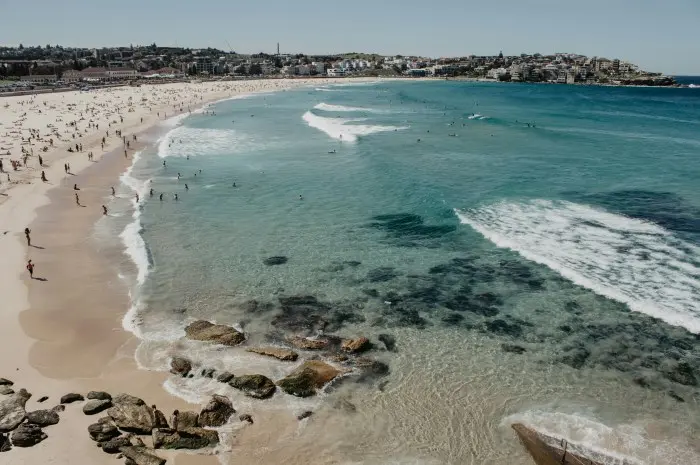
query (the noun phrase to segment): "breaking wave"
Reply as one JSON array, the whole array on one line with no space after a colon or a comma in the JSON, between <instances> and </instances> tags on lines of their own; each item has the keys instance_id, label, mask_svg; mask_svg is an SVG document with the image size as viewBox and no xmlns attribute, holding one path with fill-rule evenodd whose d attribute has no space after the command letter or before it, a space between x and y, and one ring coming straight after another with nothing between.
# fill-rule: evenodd
<instances>
[{"instance_id":1,"label":"breaking wave","mask_svg":"<svg viewBox=\"0 0 700 465\"><path fill-rule=\"evenodd\" d=\"M381 132L397 131L407 129L407 127L373 125L348 124L363 121L365 119L351 119L329 118L318 116L308 110L302 117L308 125L325 133L332 138L342 141L355 142L359 137Z\"/></svg>"},{"instance_id":2,"label":"breaking wave","mask_svg":"<svg viewBox=\"0 0 700 465\"><path fill-rule=\"evenodd\" d=\"M547 266L573 282L606 297L625 303L633 310L661 319L670 324L683 327L695 333L700 333L700 312L697 307L697 297L700 293L700 248L679 239L663 228L655 224L610 213L587 206L564 201L535 200L521 203L502 202L469 210L454 210L462 223L470 226L499 247L511 249L528 259Z\"/></svg>"},{"instance_id":3,"label":"breaking wave","mask_svg":"<svg viewBox=\"0 0 700 465\"><path fill-rule=\"evenodd\" d=\"M368 108L337 105L322 103L320 103L313 107L318 110L333 112L363 112L378 113L381 111L377 110Z\"/></svg>"},{"instance_id":4,"label":"breaking wave","mask_svg":"<svg viewBox=\"0 0 700 465\"><path fill-rule=\"evenodd\" d=\"M225 153L229 153L238 149L251 149L254 141L247 136L234 129L206 129L181 126L174 129L161 139L158 146L158 154L161 158L172 157L198 156Z\"/></svg>"}]
</instances>

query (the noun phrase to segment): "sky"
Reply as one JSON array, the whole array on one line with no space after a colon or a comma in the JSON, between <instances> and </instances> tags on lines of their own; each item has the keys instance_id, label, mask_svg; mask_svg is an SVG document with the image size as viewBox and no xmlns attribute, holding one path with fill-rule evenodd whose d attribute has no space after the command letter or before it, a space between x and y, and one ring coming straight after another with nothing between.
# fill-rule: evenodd
<instances>
[{"instance_id":1,"label":"sky","mask_svg":"<svg viewBox=\"0 0 700 465\"><path fill-rule=\"evenodd\" d=\"M298 0L214 0L204 1L160 0L24 0L0 0L0 45L54 45L92 47L149 44L198 48L211 47L243 53L274 52L279 41L282 53L328 54L354 52L432 56L496 55L502 50L504 54L569 52L631 61L647 70L676 75L700 75L700 0Z\"/></svg>"}]
</instances>

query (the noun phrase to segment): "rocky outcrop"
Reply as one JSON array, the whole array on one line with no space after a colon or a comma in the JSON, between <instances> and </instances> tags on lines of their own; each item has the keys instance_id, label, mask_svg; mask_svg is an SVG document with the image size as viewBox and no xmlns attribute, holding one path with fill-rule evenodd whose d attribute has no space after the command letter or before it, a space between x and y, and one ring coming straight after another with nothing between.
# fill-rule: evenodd
<instances>
[{"instance_id":1,"label":"rocky outcrop","mask_svg":"<svg viewBox=\"0 0 700 465\"><path fill-rule=\"evenodd\" d=\"M344 372L324 362L316 360L310 360L303 364L294 371L277 383L286 393L299 397L308 397L316 394L316 389L320 388Z\"/></svg>"},{"instance_id":2,"label":"rocky outcrop","mask_svg":"<svg viewBox=\"0 0 700 465\"><path fill-rule=\"evenodd\" d=\"M565 439L552 437L539 432L522 424L514 424L512 426L522 443L528 451L537 465L601 465L604 463L620 463L620 465L631 465L628 461L619 462L619 460L612 457L607 457L597 452L592 451L567 443Z\"/></svg>"},{"instance_id":3,"label":"rocky outcrop","mask_svg":"<svg viewBox=\"0 0 700 465\"><path fill-rule=\"evenodd\" d=\"M68 404L79 401L83 401L84 397L80 394L76 393L70 393L61 397L60 402L62 404Z\"/></svg>"},{"instance_id":4,"label":"rocky outcrop","mask_svg":"<svg viewBox=\"0 0 700 465\"><path fill-rule=\"evenodd\" d=\"M11 395L15 393L15 392L10 386L4 385L0 385L0 395Z\"/></svg>"},{"instance_id":5,"label":"rocky outcrop","mask_svg":"<svg viewBox=\"0 0 700 465\"><path fill-rule=\"evenodd\" d=\"M4 378L0 378L0 386L11 386L14 384L13 382L9 380Z\"/></svg>"},{"instance_id":6,"label":"rocky outcrop","mask_svg":"<svg viewBox=\"0 0 700 465\"><path fill-rule=\"evenodd\" d=\"M29 447L34 446L48 437L38 425L25 423L19 426L12 434L11 438L13 446L20 447Z\"/></svg>"},{"instance_id":7,"label":"rocky outcrop","mask_svg":"<svg viewBox=\"0 0 700 465\"><path fill-rule=\"evenodd\" d=\"M163 412L157 409L156 405L152 405L152 409L154 413L155 427L156 428L169 428L169 426L166 418Z\"/></svg>"},{"instance_id":8,"label":"rocky outcrop","mask_svg":"<svg viewBox=\"0 0 700 465\"><path fill-rule=\"evenodd\" d=\"M250 423L248 424L253 424L254 422L252 416L249 414L242 414L239 416L239 420L242 422L244 421Z\"/></svg>"},{"instance_id":9,"label":"rocky outcrop","mask_svg":"<svg viewBox=\"0 0 700 465\"><path fill-rule=\"evenodd\" d=\"M124 435L100 443L100 446L105 453L111 454L115 454L119 453L122 447L131 446L130 436Z\"/></svg>"},{"instance_id":10,"label":"rocky outcrop","mask_svg":"<svg viewBox=\"0 0 700 465\"><path fill-rule=\"evenodd\" d=\"M299 421L300 421L310 417L314 414L313 413L312 411L305 411L296 416Z\"/></svg>"},{"instance_id":11,"label":"rocky outcrop","mask_svg":"<svg viewBox=\"0 0 700 465\"><path fill-rule=\"evenodd\" d=\"M228 383L230 380L234 378L234 374L233 374L229 372L225 371L221 373L216 377L217 381L224 383Z\"/></svg>"},{"instance_id":12,"label":"rocky outcrop","mask_svg":"<svg viewBox=\"0 0 700 465\"><path fill-rule=\"evenodd\" d=\"M244 375L233 378L229 383L230 386L240 390L247 396L259 399L263 399L271 397L274 393L276 389L275 384L268 378L262 375L257 374L255 375Z\"/></svg>"},{"instance_id":13,"label":"rocky outcrop","mask_svg":"<svg viewBox=\"0 0 700 465\"><path fill-rule=\"evenodd\" d=\"M177 374L184 377L188 375L188 374L192 369L192 365L190 361L182 357L172 357L170 364L171 368L170 369L170 373Z\"/></svg>"},{"instance_id":14,"label":"rocky outcrop","mask_svg":"<svg viewBox=\"0 0 700 465\"><path fill-rule=\"evenodd\" d=\"M296 361L298 357L297 353L291 350L287 349L272 347L262 347L258 348L250 348L246 351L258 354L272 357L276 358L282 361Z\"/></svg>"},{"instance_id":15,"label":"rocky outcrop","mask_svg":"<svg viewBox=\"0 0 700 465\"><path fill-rule=\"evenodd\" d=\"M85 403L82 410L85 415L92 415L97 414L111 407L112 407L112 403L111 399L99 400L91 400Z\"/></svg>"},{"instance_id":16,"label":"rocky outcrop","mask_svg":"<svg viewBox=\"0 0 700 465\"><path fill-rule=\"evenodd\" d=\"M198 427L192 427L176 431L174 430L158 429L153 431L152 435L154 448L159 449L201 449L207 447L213 447L219 443L218 432Z\"/></svg>"},{"instance_id":17,"label":"rocky outcrop","mask_svg":"<svg viewBox=\"0 0 700 465\"><path fill-rule=\"evenodd\" d=\"M22 389L19 392L15 393L0 402L0 433L8 432L13 430L24 421L26 414L25 407L27 400L32 396L26 390Z\"/></svg>"},{"instance_id":18,"label":"rocky outcrop","mask_svg":"<svg viewBox=\"0 0 700 465\"><path fill-rule=\"evenodd\" d=\"M127 459L126 464L130 463L138 465L164 465L167 461L150 452L147 448L130 446L120 447L120 451Z\"/></svg>"},{"instance_id":19,"label":"rocky outcrop","mask_svg":"<svg viewBox=\"0 0 700 465\"><path fill-rule=\"evenodd\" d=\"M87 399L94 400L111 400L112 398L110 394L106 392L102 391L91 391L86 395Z\"/></svg>"},{"instance_id":20,"label":"rocky outcrop","mask_svg":"<svg viewBox=\"0 0 700 465\"><path fill-rule=\"evenodd\" d=\"M106 411L118 427L126 431L142 434L150 434L155 424L155 418L152 410L142 399L126 394L119 394L112 399L113 406Z\"/></svg>"},{"instance_id":21,"label":"rocky outcrop","mask_svg":"<svg viewBox=\"0 0 700 465\"><path fill-rule=\"evenodd\" d=\"M57 424L60 420L58 413L54 410L36 410L38 411L28 412L26 415L28 423L32 423L41 427L44 427Z\"/></svg>"},{"instance_id":22,"label":"rocky outcrop","mask_svg":"<svg viewBox=\"0 0 700 465\"><path fill-rule=\"evenodd\" d=\"M0 433L0 453L9 451L12 447L9 438L4 434Z\"/></svg>"},{"instance_id":23,"label":"rocky outcrop","mask_svg":"<svg viewBox=\"0 0 700 465\"><path fill-rule=\"evenodd\" d=\"M93 424L88 427L88 431L91 439L97 442L102 442L107 441L120 435L120 433L116 425L110 417L103 417L98 420L98 422Z\"/></svg>"},{"instance_id":24,"label":"rocky outcrop","mask_svg":"<svg viewBox=\"0 0 700 465\"><path fill-rule=\"evenodd\" d=\"M304 350L323 350L329 345L329 341L322 339L309 339L304 337L296 336L288 339L287 340L291 345L299 349Z\"/></svg>"},{"instance_id":25,"label":"rocky outcrop","mask_svg":"<svg viewBox=\"0 0 700 465\"><path fill-rule=\"evenodd\" d=\"M207 321L199 320L192 323L185 328L187 338L194 340L216 343L229 346L237 346L245 340L244 334L229 326L213 324Z\"/></svg>"},{"instance_id":26,"label":"rocky outcrop","mask_svg":"<svg viewBox=\"0 0 700 465\"><path fill-rule=\"evenodd\" d=\"M340 349L348 353L359 353L368 350L371 346L369 339L365 337L361 337L354 339L348 339L343 341Z\"/></svg>"},{"instance_id":27,"label":"rocky outcrop","mask_svg":"<svg viewBox=\"0 0 700 465\"><path fill-rule=\"evenodd\" d=\"M396 350L396 340L394 336L387 334L380 334L378 337L379 341L383 343L387 351L392 351L392 352Z\"/></svg>"},{"instance_id":28,"label":"rocky outcrop","mask_svg":"<svg viewBox=\"0 0 700 465\"><path fill-rule=\"evenodd\" d=\"M224 425L235 412L235 411L230 400L226 397L218 395L214 395L208 404L204 407L200 413L198 422L199 426L207 427L216 427Z\"/></svg>"},{"instance_id":29,"label":"rocky outcrop","mask_svg":"<svg viewBox=\"0 0 700 465\"><path fill-rule=\"evenodd\" d=\"M178 430L196 427L198 427L199 423L199 414L195 412L191 411L186 411L180 412L176 410L171 417L171 424L173 429Z\"/></svg>"}]
</instances>

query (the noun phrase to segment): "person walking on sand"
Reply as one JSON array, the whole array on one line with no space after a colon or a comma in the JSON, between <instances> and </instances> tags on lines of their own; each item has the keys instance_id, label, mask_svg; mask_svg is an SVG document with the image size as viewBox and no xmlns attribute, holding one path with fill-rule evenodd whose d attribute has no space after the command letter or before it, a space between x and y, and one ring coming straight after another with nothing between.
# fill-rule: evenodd
<instances>
[{"instance_id":1,"label":"person walking on sand","mask_svg":"<svg viewBox=\"0 0 700 465\"><path fill-rule=\"evenodd\" d=\"M79 191L80 190L77 185L78 184L74 184L74 189L75 191Z\"/></svg>"},{"instance_id":2,"label":"person walking on sand","mask_svg":"<svg viewBox=\"0 0 700 465\"><path fill-rule=\"evenodd\" d=\"M41 174L41 180L44 182L48 182L44 171L42 171Z\"/></svg>"},{"instance_id":3,"label":"person walking on sand","mask_svg":"<svg viewBox=\"0 0 700 465\"><path fill-rule=\"evenodd\" d=\"M75 197L76 203L78 206L81 206L79 199L79 197L77 193L75 193Z\"/></svg>"},{"instance_id":4,"label":"person walking on sand","mask_svg":"<svg viewBox=\"0 0 700 465\"><path fill-rule=\"evenodd\" d=\"M41 155L38 156L39 164L41 166L43 166L43 157L42 159Z\"/></svg>"},{"instance_id":5,"label":"person walking on sand","mask_svg":"<svg viewBox=\"0 0 700 465\"><path fill-rule=\"evenodd\" d=\"M106 216L108 213L107 207L104 205L102 205L103 212L104 213L102 214Z\"/></svg>"},{"instance_id":6,"label":"person walking on sand","mask_svg":"<svg viewBox=\"0 0 700 465\"><path fill-rule=\"evenodd\" d=\"M31 246L31 238L30 236L31 230L27 227L26 226L24 231L28 246Z\"/></svg>"},{"instance_id":7,"label":"person walking on sand","mask_svg":"<svg viewBox=\"0 0 700 465\"><path fill-rule=\"evenodd\" d=\"M34 265L32 262L32 260L28 260L28 262L26 266L27 271L28 270L31 279L35 279L33 277Z\"/></svg>"},{"instance_id":8,"label":"person walking on sand","mask_svg":"<svg viewBox=\"0 0 700 465\"><path fill-rule=\"evenodd\" d=\"M115 191L114 187L111 187L111 195L114 196L115 196Z\"/></svg>"}]
</instances>

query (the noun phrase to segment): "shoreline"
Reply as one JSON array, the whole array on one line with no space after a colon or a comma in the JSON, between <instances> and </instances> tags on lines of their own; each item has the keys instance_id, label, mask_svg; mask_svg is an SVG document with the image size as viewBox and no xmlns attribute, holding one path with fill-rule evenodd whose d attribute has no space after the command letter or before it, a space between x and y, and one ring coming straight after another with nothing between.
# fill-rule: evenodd
<instances>
[{"instance_id":1,"label":"shoreline","mask_svg":"<svg viewBox=\"0 0 700 465\"><path fill-rule=\"evenodd\" d=\"M43 153L44 166L39 167L35 156L30 157L30 166L10 174L15 181L9 188L3 178L3 196L0 206L0 255L6 258L0 268L4 307L0 317L0 336L5 351L11 351L15 356L0 358L0 375L15 382L14 390L25 388L34 395L27 405L27 411L51 407L66 393L105 390L113 394L124 392L142 397L167 412L192 405L170 395L161 387L168 374L139 369L134 356L139 340L123 328L122 321L131 304L127 287L108 261L128 259L121 241L106 249L99 247L92 238L94 227L101 217L100 204L109 200L109 186L119 186L121 176L131 166L136 147L130 147L128 159L121 158L123 142L112 134L120 128L129 141L134 133L143 141L163 120L156 114L172 110L172 96L167 86L160 86L167 103L133 115L125 114L125 124L109 127L110 136L104 152L100 153L101 130L81 138L83 152L68 153L61 146ZM48 439L32 448L13 448L8 457L15 463L40 463L49 454L54 464L72 463L76 455L90 459L90 463L113 462L113 457L106 455L86 437L86 427L97 419L84 416L78 407L69 406L61 416L61 424L47 429ZM242 94L280 90L319 84L318 79L311 82L296 80L291 82L270 81L276 88L264 87L255 90L256 81L242 81L236 89L225 83L215 83L209 93L180 91L197 102L179 102L196 109ZM174 463L183 464L196 457L197 463L217 463L200 455L179 454ZM26 257L36 261L35 277L46 280L29 279L25 270ZM70 183L78 183L81 202L87 208L76 208ZM32 231L33 247L27 248L21 232L27 224ZM48 96L79 97L79 92L37 95L39 100ZM71 164L71 175L60 171L61 162ZM44 170L50 183L40 183L37 173ZM95 151L95 163L86 160L89 151ZM42 396L50 397L45 404L34 403ZM108 89L101 93L104 98L114 97ZM202 84L183 86L199 89Z\"/></svg>"}]
</instances>

